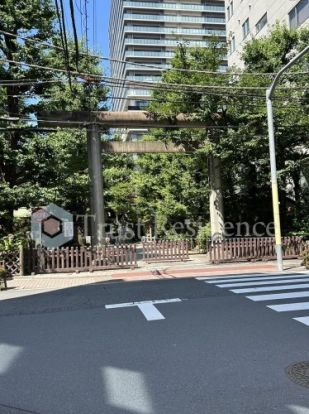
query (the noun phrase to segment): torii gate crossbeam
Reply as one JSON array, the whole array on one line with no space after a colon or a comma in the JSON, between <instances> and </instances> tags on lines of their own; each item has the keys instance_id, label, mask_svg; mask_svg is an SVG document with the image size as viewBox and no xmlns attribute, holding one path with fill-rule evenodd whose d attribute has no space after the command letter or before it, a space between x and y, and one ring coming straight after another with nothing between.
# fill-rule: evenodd
<instances>
[{"instance_id":1,"label":"torii gate crossbeam","mask_svg":"<svg viewBox=\"0 0 309 414\"><path fill-rule=\"evenodd\" d=\"M82 111L76 111L74 112L61 112L41 113L39 116L40 120L39 125L45 127L55 125L68 128L75 128L79 126L85 126L94 124L94 123L107 128L161 128L165 127L188 128L207 128L207 123L194 119L194 115L190 115L181 113L173 117L161 118L150 112L144 111L110 112L106 111L94 111L90 112Z\"/></svg>"}]
</instances>

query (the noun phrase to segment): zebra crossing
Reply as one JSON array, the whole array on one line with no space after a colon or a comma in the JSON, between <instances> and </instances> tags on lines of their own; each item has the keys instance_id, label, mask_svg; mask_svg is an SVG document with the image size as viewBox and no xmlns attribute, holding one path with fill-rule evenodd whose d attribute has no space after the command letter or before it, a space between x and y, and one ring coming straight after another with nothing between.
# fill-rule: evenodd
<instances>
[{"instance_id":1,"label":"zebra crossing","mask_svg":"<svg viewBox=\"0 0 309 414\"><path fill-rule=\"evenodd\" d=\"M291 312L292 318L297 321L309 327L309 272L299 272L290 274L280 273L256 274L243 276L239 275L220 277L197 277L196 279L217 287L222 289L226 289L236 294L243 295L249 300L256 302L261 302L265 303L266 307L277 312Z\"/></svg>"}]
</instances>

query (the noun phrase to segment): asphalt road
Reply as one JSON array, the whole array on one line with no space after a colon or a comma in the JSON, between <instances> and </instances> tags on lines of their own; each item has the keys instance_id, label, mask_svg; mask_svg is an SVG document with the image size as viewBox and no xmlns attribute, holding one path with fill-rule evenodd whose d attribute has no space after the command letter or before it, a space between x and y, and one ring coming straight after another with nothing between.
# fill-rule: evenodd
<instances>
[{"instance_id":1,"label":"asphalt road","mask_svg":"<svg viewBox=\"0 0 309 414\"><path fill-rule=\"evenodd\" d=\"M0 414L6 414L216 414L248 414L252 413L309 414L309 388L297 384L288 377L286 370L291 364L309 360L309 327L306 319L293 319L309 317L309 301L309 273L277 279L272 275L255 277L248 280L232 277L221 282L221 278L208 280L186 279L123 283L106 283L20 297L11 298L9 293L0 293ZM288 305L280 308L267 308L269 306ZM257 300L256 295L266 296Z\"/></svg>"}]
</instances>

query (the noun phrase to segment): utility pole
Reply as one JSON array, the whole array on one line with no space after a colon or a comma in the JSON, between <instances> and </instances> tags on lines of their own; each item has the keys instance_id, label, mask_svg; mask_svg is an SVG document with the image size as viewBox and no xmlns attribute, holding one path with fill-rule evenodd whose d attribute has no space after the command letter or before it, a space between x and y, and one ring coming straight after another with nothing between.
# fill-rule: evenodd
<instances>
[{"instance_id":1,"label":"utility pole","mask_svg":"<svg viewBox=\"0 0 309 414\"><path fill-rule=\"evenodd\" d=\"M277 263L277 267L279 271L283 271L283 256L282 251L281 228L280 219L279 196L277 175L276 158L275 138L274 125L273 112L272 99L277 85L281 77L287 70L304 56L309 50L309 45L305 49L296 56L277 73L269 89L267 89L266 94L267 111L268 121L269 148L270 156L271 178L273 211L275 232Z\"/></svg>"},{"instance_id":2,"label":"utility pole","mask_svg":"<svg viewBox=\"0 0 309 414\"><path fill-rule=\"evenodd\" d=\"M91 212L91 219L92 239L92 244L101 246L105 240L105 224L104 209L103 190L102 167L102 153L101 142L98 127L96 124L88 125L87 135L88 147L88 163L90 182Z\"/></svg>"}]
</instances>

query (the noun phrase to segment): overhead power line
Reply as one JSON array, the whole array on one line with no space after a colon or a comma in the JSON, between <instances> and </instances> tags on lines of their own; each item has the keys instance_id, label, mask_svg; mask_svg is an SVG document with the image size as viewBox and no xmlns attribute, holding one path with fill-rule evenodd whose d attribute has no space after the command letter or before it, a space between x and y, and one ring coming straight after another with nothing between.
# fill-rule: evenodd
<instances>
[{"instance_id":1,"label":"overhead power line","mask_svg":"<svg viewBox=\"0 0 309 414\"><path fill-rule=\"evenodd\" d=\"M88 26L88 0L84 0L84 4L85 20L85 26L86 42L86 46L87 54L85 55L89 56L89 49Z\"/></svg>"},{"instance_id":2,"label":"overhead power line","mask_svg":"<svg viewBox=\"0 0 309 414\"><path fill-rule=\"evenodd\" d=\"M239 91L244 90L259 90L264 91L268 87L254 86L235 86L231 84L229 86L219 85L204 85L188 84L166 83L160 83L141 81L135 81L129 80L125 78L115 78L111 77L103 76L105 83L123 87L135 87L136 89L163 90L168 90L176 92L181 92L190 91L192 92L204 90L235 90ZM309 86L299 86L295 87L279 87L280 90L305 90L309 89ZM264 94L262 98L265 98Z\"/></svg>"},{"instance_id":3,"label":"overhead power line","mask_svg":"<svg viewBox=\"0 0 309 414\"><path fill-rule=\"evenodd\" d=\"M180 72L195 73L200 73L212 75L223 76L268 76L272 77L272 76L276 75L276 72L272 73L264 72L227 72L209 71L194 69L174 68L170 68L174 71ZM128 61L114 58L107 57L95 54L83 53L81 51L80 56L87 56L99 59L108 61L121 63L127 65L131 65L148 68L152 68L162 72L166 70L157 65L153 65L133 62ZM22 39L22 40L35 43L50 48L58 49L63 51L63 48L52 44L28 37L2 30L0 30L0 33L13 37ZM307 70L302 72L290 72L285 74L285 76L304 75L308 75L309 73Z\"/></svg>"},{"instance_id":4,"label":"overhead power line","mask_svg":"<svg viewBox=\"0 0 309 414\"><path fill-rule=\"evenodd\" d=\"M187 90L191 87L191 91L196 90L218 89L219 90L265 90L266 86L263 87L259 86L236 86L232 85L228 86L216 85L206 85L184 84L161 83L159 84L154 82L140 81L132 81L125 78L114 78L102 75L88 73L84 73L75 71L70 71L70 73L82 78L83 78L87 81L96 81L100 80L122 82L125 84L137 87L138 86L143 86L149 89L152 87L163 90L163 89L172 88L176 92L182 91L176 88L187 88ZM24 66L32 67L60 73L67 74L66 70L63 69L24 62L8 59L1 58L0 62L5 63L12 63L17 65ZM309 87L301 86L299 87L280 87L277 89L284 90L305 90L309 89Z\"/></svg>"},{"instance_id":5,"label":"overhead power line","mask_svg":"<svg viewBox=\"0 0 309 414\"><path fill-rule=\"evenodd\" d=\"M55 100L54 96L50 94L26 93L28 94L8 94L4 95L18 98L28 99L41 98L45 100ZM143 97L143 101L150 102L164 103L179 104L183 104L185 100L177 100L159 99L148 97ZM237 100L240 98L248 99L246 98L264 99L264 96L254 95L241 94L236 97L235 95L227 95L233 97ZM110 96L106 96L102 102L117 100L127 101L131 99L127 97ZM247 107L254 107L265 108L265 105L257 102L244 102L246 103L239 102L240 105L244 104ZM289 103L288 105L284 105L284 109L293 109L291 108L299 109L299 106ZM215 93L209 92L208 95L222 97L226 96L225 94ZM190 104L195 105L203 103L199 100L190 100ZM282 100L283 96L278 99ZM286 99L290 99L287 96ZM298 99L296 102L300 102ZM278 107L275 104L274 107ZM282 105L279 106L282 107Z\"/></svg>"},{"instance_id":6,"label":"overhead power line","mask_svg":"<svg viewBox=\"0 0 309 414\"><path fill-rule=\"evenodd\" d=\"M21 83L17 82L13 82L4 80L0 80L0 87L12 86L16 86L33 85L47 83L56 83L64 84L68 82L62 79L56 80L45 80L33 81L30 79L28 83L26 79L21 79ZM242 92L238 92L237 95L228 92L212 91L207 90L207 95L213 96L224 97L244 98L265 99L264 94L250 94ZM14 94L10 95L6 94L6 96L22 97L27 98L34 96L50 97L52 96L45 93L40 94L33 92L28 92L28 91L23 94L19 93ZM119 99L126 100L131 99L128 97L106 96L106 99L111 100L115 100ZM143 100L149 101L162 102L162 99L157 98L150 98L146 96L143 96ZM291 97L286 95L282 95L273 98L274 100L291 99ZM115 86L115 82L106 81L107 86ZM201 95L205 93L202 91L194 91L194 94ZM165 97L164 100L166 102L176 103L175 100L168 101ZM295 97L294 95L293 100L295 101L301 99L301 97ZM123 86L122 82L118 82L119 86ZM81 82L75 79L74 82ZM171 90L173 92L179 92L177 89L177 91ZM136 97L132 97L132 99ZM303 103L303 99L301 102Z\"/></svg>"},{"instance_id":7,"label":"overhead power line","mask_svg":"<svg viewBox=\"0 0 309 414\"><path fill-rule=\"evenodd\" d=\"M69 51L68 47L66 31L65 24L64 11L63 2L64 1L60 0L60 4L61 10L60 10L58 2L58 0L55 0L56 11L57 15L60 33L60 35L62 46L62 50L64 57L65 64L68 76L70 86L71 88L71 83L70 64Z\"/></svg>"},{"instance_id":8,"label":"overhead power line","mask_svg":"<svg viewBox=\"0 0 309 414\"><path fill-rule=\"evenodd\" d=\"M39 84L48 83L56 83L64 84L68 82L64 79L52 80L35 80L23 78L19 81L0 80L0 87L13 86L35 85ZM250 93L250 94L238 91L237 95L232 93L224 91L213 91L207 90L207 95L216 96L240 98L254 98L265 99L264 94L256 94ZM123 82L108 80L110 81L105 81L105 85L110 86L119 86L123 87ZM282 95L273 98L277 100L288 99L292 98L289 96L280 94ZM14 94L14 96L20 96L25 97L29 94L40 95L33 92L27 92L23 94ZM191 89L188 91L197 94L204 94L204 91L195 91ZM168 89L168 91L175 92L184 92L174 88L172 89ZM75 82L80 83L80 82L84 83L86 81L82 80L74 79ZM113 96L107 96L107 99L118 99L117 97ZM165 88L163 83L159 87L161 90ZM143 100L152 100L147 97L143 96ZM162 102L162 100L153 98L154 101ZM124 96L120 98L125 100L130 98ZM294 96L293 99L301 99L301 96L297 97ZM139 89L142 87L136 85L135 88ZM133 85L124 87L127 89ZM170 102L176 102L174 100Z\"/></svg>"},{"instance_id":9,"label":"overhead power line","mask_svg":"<svg viewBox=\"0 0 309 414\"><path fill-rule=\"evenodd\" d=\"M74 7L73 0L70 0L70 9L71 19L73 31L75 48L75 58L76 68L78 71L79 63L79 48L77 32L76 26L75 17Z\"/></svg>"}]
</instances>

